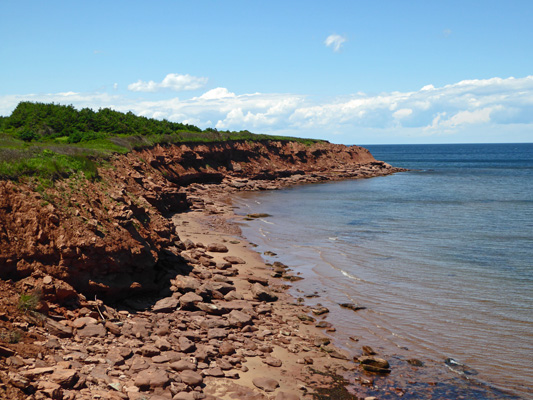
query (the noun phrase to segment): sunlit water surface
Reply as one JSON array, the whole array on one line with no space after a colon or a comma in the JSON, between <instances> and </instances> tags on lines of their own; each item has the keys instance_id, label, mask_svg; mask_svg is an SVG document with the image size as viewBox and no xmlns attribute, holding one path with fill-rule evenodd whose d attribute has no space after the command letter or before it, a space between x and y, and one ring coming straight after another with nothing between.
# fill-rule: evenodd
<instances>
[{"instance_id":1,"label":"sunlit water surface","mask_svg":"<svg viewBox=\"0 0 533 400\"><path fill-rule=\"evenodd\" d=\"M439 361L451 357L464 364L476 374L476 379L524 398L532 398L533 384L533 144L492 144L488 145L411 145L367 146L376 158L411 170L386 177L302 186L284 190L244 194L237 199L238 213L269 213L271 217L251 222L243 227L244 236L258 245L258 251L273 250L278 256L265 258L269 261L282 261L306 278L292 287L295 295L318 293L320 297L306 300L308 304L321 303L331 309L327 319L337 327L336 342L356 355L362 343L367 343L386 353ZM341 309L336 303L356 302L368 308L357 312ZM350 341L349 336L359 336L360 342Z\"/></svg>"}]
</instances>

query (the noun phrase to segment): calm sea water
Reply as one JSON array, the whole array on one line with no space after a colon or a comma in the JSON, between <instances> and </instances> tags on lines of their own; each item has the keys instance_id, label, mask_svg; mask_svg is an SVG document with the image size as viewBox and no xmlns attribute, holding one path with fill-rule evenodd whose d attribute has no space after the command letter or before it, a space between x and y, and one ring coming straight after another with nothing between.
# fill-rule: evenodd
<instances>
[{"instance_id":1,"label":"calm sea water","mask_svg":"<svg viewBox=\"0 0 533 400\"><path fill-rule=\"evenodd\" d=\"M334 338L338 344L357 355L361 344L370 344L383 354L394 354L439 363L450 357L465 365L475 380L524 398L533 398L533 144L463 144L457 145L392 145L366 146L376 158L411 170L386 177L302 186L279 191L245 194L237 200L240 213L265 212L272 217L249 223L243 227L244 236L258 245L258 251L273 250L278 256L265 258L269 261L282 260L305 278L293 286L293 293L298 296L316 293L319 297L306 300L308 304L320 303L331 309L327 318L337 329ZM340 308L336 303L355 302L368 308L356 313ZM358 336L359 342L350 341L349 336Z\"/></svg>"}]
</instances>

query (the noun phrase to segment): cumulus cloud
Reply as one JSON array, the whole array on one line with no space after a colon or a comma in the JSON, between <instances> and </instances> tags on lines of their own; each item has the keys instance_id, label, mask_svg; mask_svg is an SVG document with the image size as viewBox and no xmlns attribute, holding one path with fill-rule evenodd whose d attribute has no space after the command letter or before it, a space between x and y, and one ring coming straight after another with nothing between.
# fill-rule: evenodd
<instances>
[{"instance_id":1,"label":"cumulus cloud","mask_svg":"<svg viewBox=\"0 0 533 400\"><path fill-rule=\"evenodd\" d=\"M341 47L347 40L346 38L340 35L336 34L331 34L333 35L328 36L324 42L327 48L328 47L332 47L334 52L339 52L341 48Z\"/></svg>"},{"instance_id":2,"label":"cumulus cloud","mask_svg":"<svg viewBox=\"0 0 533 400\"><path fill-rule=\"evenodd\" d=\"M141 92L156 92L165 89L169 89L175 91L181 91L196 90L202 88L207 84L208 78L202 77L195 77L188 74L183 75L170 73L160 82L148 81L148 82L140 80L127 86L130 91Z\"/></svg>"},{"instance_id":3,"label":"cumulus cloud","mask_svg":"<svg viewBox=\"0 0 533 400\"><path fill-rule=\"evenodd\" d=\"M120 94L66 92L46 95L0 96L0 115L9 115L19 101L36 101L72 104L78 108L87 107L95 109L107 107L126 112L130 111L143 116L195 124L203 128L214 127L220 130L239 130L246 129L260 133L285 134L298 136L327 138L334 134L343 134L347 144L359 141L357 134L378 136L387 134L389 138L404 135L427 138L443 135L457 135L461 132L476 130L480 132L495 132L512 129L519 130L516 126L520 125L529 136L533 130L533 76L521 78L495 78L479 80L466 80L440 87L429 84L411 92L390 92L373 95L359 93L326 101L299 94L277 93L263 93L237 94L223 87L211 89L199 96L186 99L176 98L149 101L129 98ZM367 143L373 140L366 138Z\"/></svg>"}]
</instances>

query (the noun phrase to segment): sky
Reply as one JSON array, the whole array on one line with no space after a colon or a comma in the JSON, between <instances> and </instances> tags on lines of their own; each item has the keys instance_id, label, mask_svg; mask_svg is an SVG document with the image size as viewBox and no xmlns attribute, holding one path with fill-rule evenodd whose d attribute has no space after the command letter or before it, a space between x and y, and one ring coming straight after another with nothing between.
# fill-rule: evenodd
<instances>
[{"instance_id":1,"label":"sky","mask_svg":"<svg viewBox=\"0 0 533 400\"><path fill-rule=\"evenodd\" d=\"M335 143L361 144L533 142L533 1L416 0L286 1L211 1L131 0L51 1L0 0L0 115L8 116L20 101L51 102L95 109L108 108L140 115L218 129L325 139Z\"/></svg>"}]
</instances>

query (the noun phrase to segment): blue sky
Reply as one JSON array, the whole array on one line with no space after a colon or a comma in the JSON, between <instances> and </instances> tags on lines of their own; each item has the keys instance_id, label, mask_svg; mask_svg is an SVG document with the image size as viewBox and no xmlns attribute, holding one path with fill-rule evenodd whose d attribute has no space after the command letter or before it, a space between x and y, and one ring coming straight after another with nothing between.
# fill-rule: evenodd
<instances>
[{"instance_id":1,"label":"blue sky","mask_svg":"<svg viewBox=\"0 0 533 400\"><path fill-rule=\"evenodd\" d=\"M52 102L96 109L105 107L207 127L327 139L333 142L350 144L403 143L533 142L533 1L273 1L49 1L1 0L0 5L0 115L7 115L23 100Z\"/></svg>"}]
</instances>

